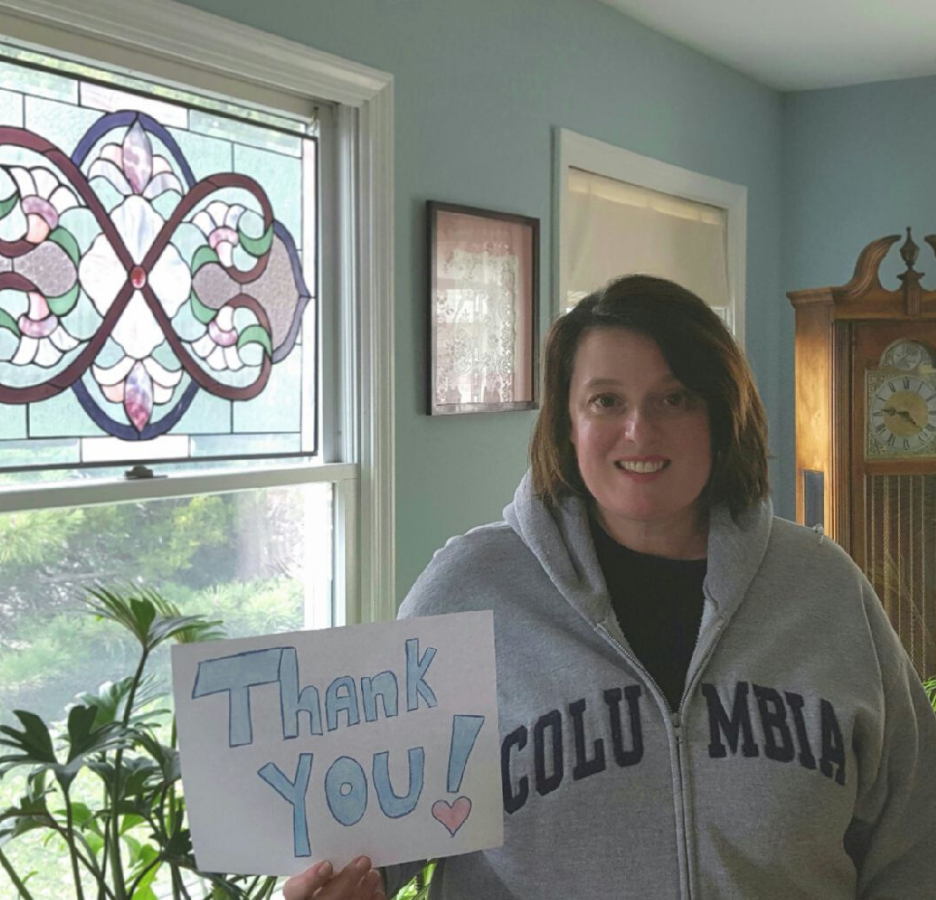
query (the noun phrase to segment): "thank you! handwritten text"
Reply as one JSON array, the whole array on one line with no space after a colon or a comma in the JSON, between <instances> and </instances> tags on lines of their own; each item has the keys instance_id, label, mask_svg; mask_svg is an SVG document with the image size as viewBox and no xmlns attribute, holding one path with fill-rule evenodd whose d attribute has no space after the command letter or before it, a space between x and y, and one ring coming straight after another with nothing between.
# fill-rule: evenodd
<instances>
[{"instance_id":1,"label":"thank you! handwritten text","mask_svg":"<svg viewBox=\"0 0 936 900\"><path fill-rule=\"evenodd\" d=\"M175 647L173 669L185 793L199 866L209 871L290 874L324 857L336 864L367 852L377 865L496 846L502 841L498 803L500 795L492 624L490 613L464 613L400 622Z\"/></svg>"}]
</instances>

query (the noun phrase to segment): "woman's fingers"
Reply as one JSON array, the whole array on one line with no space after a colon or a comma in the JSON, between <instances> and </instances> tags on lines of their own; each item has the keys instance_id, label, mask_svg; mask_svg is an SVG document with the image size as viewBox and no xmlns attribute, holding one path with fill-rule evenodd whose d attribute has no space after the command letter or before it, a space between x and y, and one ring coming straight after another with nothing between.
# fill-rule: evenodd
<instances>
[{"instance_id":1,"label":"woman's fingers","mask_svg":"<svg viewBox=\"0 0 936 900\"><path fill-rule=\"evenodd\" d=\"M360 882L359 890L360 900L385 900L385 895L383 891L382 877L379 871L375 869L371 869Z\"/></svg>"},{"instance_id":2,"label":"woman's fingers","mask_svg":"<svg viewBox=\"0 0 936 900\"><path fill-rule=\"evenodd\" d=\"M314 900L331 900L385 900L381 875L379 871L372 868L370 858L362 856L355 859L337 874L334 874L331 864L327 862L320 863L300 874L289 879L284 885L283 892L285 900Z\"/></svg>"},{"instance_id":3,"label":"woman's fingers","mask_svg":"<svg viewBox=\"0 0 936 900\"><path fill-rule=\"evenodd\" d=\"M313 893L327 883L332 876L333 870L331 863L326 860L311 867L304 872L287 880L283 888L284 900L311 900Z\"/></svg>"},{"instance_id":4,"label":"woman's fingers","mask_svg":"<svg viewBox=\"0 0 936 900\"><path fill-rule=\"evenodd\" d=\"M380 884L380 873L372 869L370 858L361 855L347 865L331 881L321 895L321 900L371 900L373 893L373 877L376 876L377 884Z\"/></svg>"}]
</instances>

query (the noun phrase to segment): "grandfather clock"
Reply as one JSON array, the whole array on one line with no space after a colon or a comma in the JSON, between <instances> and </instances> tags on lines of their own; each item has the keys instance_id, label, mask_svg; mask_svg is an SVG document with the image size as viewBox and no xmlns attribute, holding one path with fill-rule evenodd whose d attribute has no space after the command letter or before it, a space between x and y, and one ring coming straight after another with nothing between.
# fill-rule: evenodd
<instances>
[{"instance_id":1,"label":"grandfather clock","mask_svg":"<svg viewBox=\"0 0 936 900\"><path fill-rule=\"evenodd\" d=\"M819 526L849 552L870 579L921 677L936 675L936 292L924 289L914 268L918 252L908 230L900 251L905 267L898 290L886 290L879 281L880 264L900 235L886 236L867 245L859 256L852 279L843 286L789 292L796 316L795 358L796 408L796 508L798 522ZM936 252L936 234L924 239Z\"/></svg>"}]
</instances>

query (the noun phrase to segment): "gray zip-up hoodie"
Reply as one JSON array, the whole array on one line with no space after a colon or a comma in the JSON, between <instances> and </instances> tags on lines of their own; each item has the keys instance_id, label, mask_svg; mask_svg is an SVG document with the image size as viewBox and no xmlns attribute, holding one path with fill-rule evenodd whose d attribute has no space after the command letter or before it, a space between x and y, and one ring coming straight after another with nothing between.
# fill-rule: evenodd
<instances>
[{"instance_id":1,"label":"gray zip-up hoodie","mask_svg":"<svg viewBox=\"0 0 936 900\"><path fill-rule=\"evenodd\" d=\"M401 617L484 609L494 610L505 827L503 848L447 858L433 881L431 897L449 900L532 900L587 897L657 900L930 900L936 896L936 716L872 588L848 556L827 538L774 516L768 502L735 520L720 508L711 517L703 620L680 707L674 711L632 653L615 620L594 550L583 502L571 497L553 514L535 497L527 474L501 522L478 528L445 544L400 607ZM390 868L391 888L411 867Z\"/></svg>"}]
</instances>

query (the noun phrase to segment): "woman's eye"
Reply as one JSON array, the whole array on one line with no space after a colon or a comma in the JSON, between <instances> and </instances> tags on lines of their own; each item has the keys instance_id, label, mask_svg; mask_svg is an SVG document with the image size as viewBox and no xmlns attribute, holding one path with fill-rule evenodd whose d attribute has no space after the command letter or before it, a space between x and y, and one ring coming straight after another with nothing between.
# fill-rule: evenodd
<instances>
[{"instance_id":1,"label":"woman's eye","mask_svg":"<svg viewBox=\"0 0 936 900\"><path fill-rule=\"evenodd\" d=\"M617 399L614 395L608 394L601 394L591 399L591 405L592 405L600 409L609 409L614 407L617 403Z\"/></svg>"},{"instance_id":2,"label":"woman's eye","mask_svg":"<svg viewBox=\"0 0 936 900\"><path fill-rule=\"evenodd\" d=\"M685 405L687 399L685 393L680 391L669 394L664 397L664 404L671 408L676 408Z\"/></svg>"}]
</instances>

